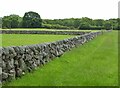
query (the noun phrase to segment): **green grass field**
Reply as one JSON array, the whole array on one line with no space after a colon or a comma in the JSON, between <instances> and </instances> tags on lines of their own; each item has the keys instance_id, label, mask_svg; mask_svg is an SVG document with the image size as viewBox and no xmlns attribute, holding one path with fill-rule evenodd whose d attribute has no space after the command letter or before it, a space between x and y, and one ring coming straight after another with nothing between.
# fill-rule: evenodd
<instances>
[{"instance_id":1,"label":"green grass field","mask_svg":"<svg viewBox=\"0 0 120 88\"><path fill-rule=\"evenodd\" d=\"M51 29L39 28L21 28L9 29L1 29L0 27L0 30L33 30L46 31L78 31L91 32L89 31L95 32L100 30L84 30L72 29L73 30L69 29L64 30L66 29Z\"/></svg>"},{"instance_id":2,"label":"green grass field","mask_svg":"<svg viewBox=\"0 0 120 88\"><path fill-rule=\"evenodd\" d=\"M62 56L59 58L57 58L43 66L39 68L35 71L33 73L29 73L24 76L21 78L13 81L5 85L10 86L114 86L118 85L118 37L117 30L115 33L115 31L110 33L106 33L103 35L99 36L95 39L87 43L82 46L80 46L77 48L75 48L71 51L67 52Z\"/></svg>"},{"instance_id":3,"label":"green grass field","mask_svg":"<svg viewBox=\"0 0 120 88\"><path fill-rule=\"evenodd\" d=\"M5 47L8 46L19 46L23 45L36 44L42 43L55 41L60 40L67 38L73 37L73 35L46 35L32 34L2 34L2 45L0 45Z\"/></svg>"}]
</instances>

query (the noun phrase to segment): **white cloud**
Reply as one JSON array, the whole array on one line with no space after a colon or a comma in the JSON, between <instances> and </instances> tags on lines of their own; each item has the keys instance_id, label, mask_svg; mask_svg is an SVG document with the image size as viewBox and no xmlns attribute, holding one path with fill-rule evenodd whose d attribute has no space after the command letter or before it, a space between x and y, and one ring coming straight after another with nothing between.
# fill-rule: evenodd
<instances>
[{"instance_id":1,"label":"white cloud","mask_svg":"<svg viewBox=\"0 0 120 88\"><path fill-rule=\"evenodd\" d=\"M117 18L118 16L118 1L120 0L0 0L0 16L3 16L13 14L17 14L21 16L23 16L25 12L32 11L38 12L41 16L42 18L46 19L50 19L69 18L73 17L78 18L85 17L89 17L94 19L99 18L107 19L112 18Z\"/></svg>"}]
</instances>

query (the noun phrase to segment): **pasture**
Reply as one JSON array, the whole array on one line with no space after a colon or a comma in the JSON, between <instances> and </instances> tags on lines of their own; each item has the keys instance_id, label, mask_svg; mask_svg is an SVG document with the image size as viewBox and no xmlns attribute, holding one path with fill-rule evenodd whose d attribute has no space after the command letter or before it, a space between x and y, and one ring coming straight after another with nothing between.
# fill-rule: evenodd
<instances>
[{"instance_id":1,"label":"pasture","mask_svg":"<svg viewBox=\"0 0 120 88\"><path fill-rule=\"evenodd\" d=\"M5 47L10 46L19 46L23 45L38 44L47 42L51 42L64 39L66 38L70 38L76 35L43 35L39 34L41 35L37 34L3 34L1 35L0 36L2 36L2 45L0 45Z\"/></svg>"},{"instance_id":2,"label":"pasture","mask_svg":"<svg viewBox=\"0 0 120 88\"><path fill-rule=\"evenodd\" d=\"M71 51L67 52L62 56L59 58L57 58L52 61L44 66L37 68L37 70L32 73L29 73L21 78L13 81L4 85L9 86L117 86L118 84L118 32L116 31L112 31L114 32L106 33L105 34L99 36L93 40L83 45L73 49ZM65 36L59 35L53 35L55 36L46 35L42 37L41 35L21 35L21 37L18 36L20 35L3 35L3 46L18 45L31 44L35 43L46 42L53 41L70 37L74 37L73 36L63 35ZM33 38L32 40L30 39ZM10 41L8 40L11 39Z\"/></svg>"}]
</instances>

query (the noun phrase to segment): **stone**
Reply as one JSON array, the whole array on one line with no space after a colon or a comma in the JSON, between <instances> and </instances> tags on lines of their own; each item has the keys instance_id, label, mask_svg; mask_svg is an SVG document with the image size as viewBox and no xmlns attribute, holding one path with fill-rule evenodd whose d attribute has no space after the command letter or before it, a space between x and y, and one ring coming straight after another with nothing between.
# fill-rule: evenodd
<instances>
[{"instance_id":1,"label":"stone","mask_svg":"<svg viewBox=\"0 0 120 88\"><path fill-rule=\"evenodd\" d=\"M22 75L22 69L18 68L16 70L16 77L21 77Z\"/></svg>"},{"instance_id":2,"label":"stone","mask_svg":"<svg viewBox=\"0 0 120 88\"><path fill-rule=\"evenodd\" d=\"M12 59L10 60L8 60L7 63L7 67L9 70L13 68L14 68L14 60Z\"/></svg>"},{"instance_id":3,"label":"stone","mask_svg":"<svg viewBox=\"0 0 120 88\"><path fill-rule=\"evenodd\" d=\"M30 54L25 54L25 60L31 60L32 58Z\"/></svg>"},{"instance_id":4,"label":"stone","mask_svg":"<svg viewBox=\"0 0 120 88\"><path fill-rule=\"evenodd\" d=\"M13 69L9 71L11 72L8 74L8 79L11 80L15 79L15 70Z\"/></svg>"},{"instance_id":5,"label":"stone","mask_svg":"<svg viewBox=\"0 0 120 88\"><path fill-rule=\"evenodd\" d=\"M3 80L8 78L8 73L2 72L2 78Z\"/></svg>"},{"instance_id":6,"label":"stone","mask_svg":"<svg viewBox=\"0 0 120 88\"><path fill-rule=\"evenodd\" d=\"M0 66L0 83L2 79L2 68Z\"/></svg>"},{"instance_id":7,"label":"stone","mask_svg":"<svg viewBox=\"0 0 120 88\"><path fill-rule=\"evenodd\" d=\"M14 60L14 65L19 66L18 60Z\"/></svg>"},{"instance_id":8,"label":"stone","mask_svg":"<svg viewBox=\"0 0 120 88\"><path fill-rule=\"evenodd\" d=\"M6 69L6 64L3 60L2 63L2 69Z\"/></svg>"},{"instance_id":9,"label":"stone","mask_svg":"<svg viewBox=\"0 0 120 88\"><path fill-rule=\"evenodd\" d=\"M20 69L22 69L22 71L26 71L27 69L26 65L23 59L20 59L19 61Z\"/></svg>"}]
</instances>

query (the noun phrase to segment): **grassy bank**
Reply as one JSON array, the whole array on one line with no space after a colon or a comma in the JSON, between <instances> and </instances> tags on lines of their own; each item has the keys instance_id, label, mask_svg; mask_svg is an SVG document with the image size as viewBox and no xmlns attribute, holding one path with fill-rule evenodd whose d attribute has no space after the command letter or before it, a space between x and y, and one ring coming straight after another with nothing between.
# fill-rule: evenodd
<instances>
[{"instance_id":1,"label":"grassy bank","mask_svg":"<svg viewBox=\"0 0 120 88\"><path fill-rule=\"evenodd\" d=\"M39 68L35 71L24 76L20 79L12 81L11 83L5 85L12 86L113 86L118 85L118 37L117 32L114 31L114 32L104 34L104 35L99 36L95 39L89 42L82 46L77 47L79 48L74 48L73 50L66 53L62 56L59 58L57 58L50 62L44 66Z\"/></svg>"}]
</instances>

